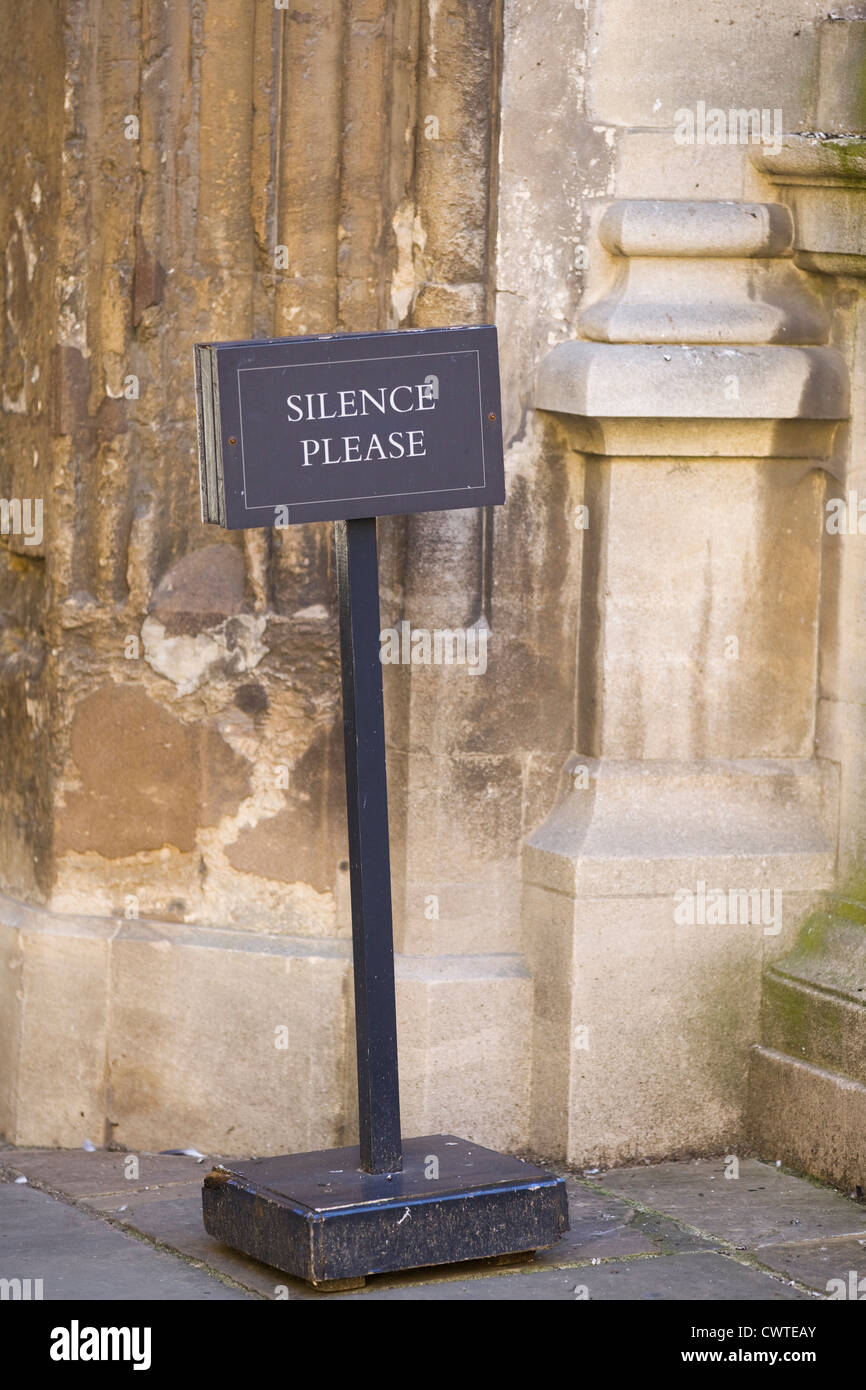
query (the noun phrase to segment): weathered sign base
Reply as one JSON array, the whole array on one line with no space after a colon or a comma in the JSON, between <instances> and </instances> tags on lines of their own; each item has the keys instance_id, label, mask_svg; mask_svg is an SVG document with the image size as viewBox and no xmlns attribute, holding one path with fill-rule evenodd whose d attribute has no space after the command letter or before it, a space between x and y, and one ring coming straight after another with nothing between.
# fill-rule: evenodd
<instances>
[{"instance_id":1,"label":"weathered sign base","mask_svg":"<svg viewBox=\"0 0 866 1390\"><path fill-rule=\"evenodd\" d=\"M278 1156L215 1169L205 1178L203 1197L204 1226L210 1235L252 1257L325 1290L357 1286L367 1275L544 1249L554 1244L568 1227L565 1183L535 1166L446 1134L403 1140L403 1169L388 1174L361 1171L358 1146L313 1153Z\"/></svg>"}]
</instances>

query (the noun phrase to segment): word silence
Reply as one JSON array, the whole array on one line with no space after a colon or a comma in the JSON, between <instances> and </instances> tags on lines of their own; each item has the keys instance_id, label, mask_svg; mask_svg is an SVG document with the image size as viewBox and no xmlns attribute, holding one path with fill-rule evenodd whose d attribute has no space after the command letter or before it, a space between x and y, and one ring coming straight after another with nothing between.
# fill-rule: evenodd
<instances>
[{"instance_id":1,"label":"word silence","mask_svg":"<svg viewBox=\"0 0 866 1390\"><path fill-rule=\"evenodd\" d=\"M199 345L195 348L202 519L231 529L499 504L505 499L496 332L492 325Z\"/></svg>"}]
</instances>

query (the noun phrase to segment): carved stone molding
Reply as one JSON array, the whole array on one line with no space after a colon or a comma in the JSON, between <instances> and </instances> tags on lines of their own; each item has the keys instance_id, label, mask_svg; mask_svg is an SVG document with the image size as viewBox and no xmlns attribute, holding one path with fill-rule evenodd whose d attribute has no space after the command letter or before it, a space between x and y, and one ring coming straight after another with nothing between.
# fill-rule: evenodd
<instances>
[{"instance_id":1,"label":"carved stone molding","mask_svg":"<svg viewBox=\"0 0 866 1390\"><path fill-rule=\"evenodd\" d=\"M625 200L612 203L606 210L597 229L601 243L620 262L613 290L581 311L578 327L585 338L610 342L679 343L822 343L828 335L828 318L824 307L792 266L793 224L789 210L781 204Z\"/></svg>"},{"instance_id":2,"label":"carved stone molding","mask_svg":"<svg viewBox=\"0 0 866 1390\"><path fill-rule=\"evenodd\" d=\"M827 457L838 422L848 417L848 371L843 357L825 344L830 324L822 301L793 264L794 226L790 211L781 204L618 199L604 211L598 238L615 263L611 287L582 311L578 324L585 340L560 343L544 358L536 378L535 406L574 417L579 449L602 454L762 457Z\"/></svg>"}]
</instances>

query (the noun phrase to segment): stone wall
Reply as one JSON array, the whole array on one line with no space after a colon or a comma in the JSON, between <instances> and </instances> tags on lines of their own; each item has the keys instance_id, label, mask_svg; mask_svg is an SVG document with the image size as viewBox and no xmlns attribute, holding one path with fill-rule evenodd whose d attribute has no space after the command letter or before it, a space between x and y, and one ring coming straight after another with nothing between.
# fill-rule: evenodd
<instances>
[{"instance_id":1,"label":"stone wall","mask_svg":"<svg viewBox=\"0 0 866 1390\"><path fill-rule=\"evenodd\" d=\"M228 535L199 522L191 346L201 340L475 321L487 319L500 35L496 6L430 7L379 0L309 4L95 6L73 0L26 26L6 58L9 94L4 135L15 175L3 194L7 252L5 496L44 499L44 537L9 536L3 546L3 756L9 777L0 840L10 1007L3 1020L3 1127L11 1139L70 1144L86 1134L128 1144L160 1143L183 1131L224 1150L334 1143L353 1132L348 895L335 590L330 526ZM401 966L406 1107L415 1128L453 1100L467 1027L499 1076L483 1107L513 1144L526 1132L528 979L479 935L464 968L434 941ZM411 592L424 596L427 570L447 567L446 626L479 601L482 516L382 523L384 615L401 621ZM431 687L412 706L407 672L388 681L396 869L417 853L406 835L409 724L427 720ZM468 799L486 803L484 746L456 770ZM475 1013L492 976L507 1008L479 1034ZM435 755L443 766L450 756L444 710ZM434 1047L456 1055L430 1075ZM456 867L452 912L465 914ZM398 919L408 896L395 878ZM402 928L414 944L413 908Z\"/></svg>"}]
</instances>

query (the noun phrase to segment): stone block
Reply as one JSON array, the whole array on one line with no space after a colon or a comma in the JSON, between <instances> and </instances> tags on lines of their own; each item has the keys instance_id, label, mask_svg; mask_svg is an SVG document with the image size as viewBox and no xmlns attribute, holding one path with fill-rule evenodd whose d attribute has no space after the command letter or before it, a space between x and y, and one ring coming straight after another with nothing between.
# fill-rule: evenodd
<instances>
[{"instance_id":1,"label":"stone block","mask_svg":"<svg viewBox=\"0 0 866 1390\"><path fill-rule=\"evenodd\" d=\"M398 1042L400 1047L402 1128L406 1136L446 1131L505 1152L526 1147L529 1135L528 1107L532 984L521 956L479 956L397 957Z\"/></svg>"},{"instance_id":2,"label":"stone block","mask_svg":"<svg viewBox=\"0 0 866 1390\"><path fill-rule=\"evenodd\" d=\"M866 1186L866 1151L862 1140L866 1129L866 1085L762 1046L755 1046L751 1060L749 1100L749 1138L756 1152L763 1157L777 1159L801 1172L821 1178L848 1191Z\"/></svg>"},{"instance_id":3,"label":"stone block","mask_svg":"<svg viewBox=\"0 0 866 1390\"><path fill-rule=\"evenodd\" d=\"M223 1153L250 1149L259 1155L324 1148L339 1143L348 1118L342 1111L346 1049L347 954L342 943L297 942L242 933L213 934L205 945L200 929L179 929L171 936L142 924L130 924L112 945L112 1023L108 1061L112 1136L127 1148L194 1147Z\"/></svg>"}]
</instances>

